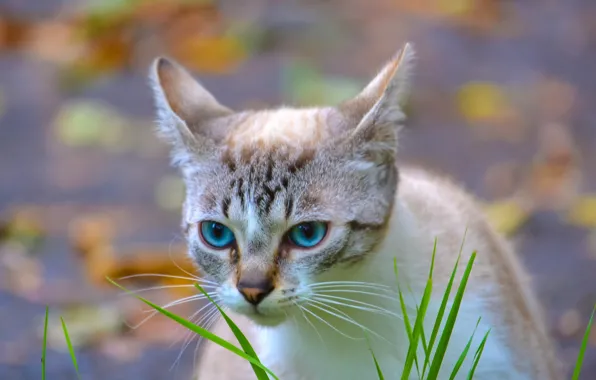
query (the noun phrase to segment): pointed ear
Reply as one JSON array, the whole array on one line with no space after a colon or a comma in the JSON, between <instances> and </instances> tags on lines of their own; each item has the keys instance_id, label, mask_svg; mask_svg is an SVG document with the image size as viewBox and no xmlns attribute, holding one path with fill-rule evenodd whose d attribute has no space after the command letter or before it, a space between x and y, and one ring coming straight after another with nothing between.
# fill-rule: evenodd
<instances>
[{"instance_id":1,"label":"pointed ear","mask_svg":"<svg viewBox=\"0 0 596 380\"><path fill-rule=\"evenodd\" d=\"M219 104L213 96L181 66L165 58L160 57L153 62L150 73L150 81L153 89L155 105L157 109L158 125L158 135L172 145L172 157L175 165L180 165L209 148L209 144L214 145L214 141L223 134L223 131L214 131L208 127L209 121L213 119L231 114L231 110Z\"/></svg>"},{"instance_id":2,"label":"pointed ear","mask_svg":"<svg viewBox=\"0 0 596 380\"><path fill-rule=\"evenodd\" d=\"M397 136L401 123L405 118L401 108L409 92L409 82L414 59L414 51L411 44L407 43L384 67L374 79L365 87L363 91L354 98L346 102L339 107L341 112L351 120L351 125L357 125L351 132L351 137L365 156L374 160L377 165L381 164L386 161L393 160L397 149Z\"/></svg>"}]
</instances>

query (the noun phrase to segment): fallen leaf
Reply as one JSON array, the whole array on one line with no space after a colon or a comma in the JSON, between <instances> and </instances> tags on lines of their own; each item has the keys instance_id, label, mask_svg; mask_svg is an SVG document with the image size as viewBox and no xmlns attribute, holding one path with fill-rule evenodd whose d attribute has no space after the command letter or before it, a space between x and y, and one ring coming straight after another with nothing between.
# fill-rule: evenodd
<instances>
[{"instance_id":1,"label":"fallen leaf","mask_svg":"<svg viewBox=\"0 0 596 380\"><path fill-rule=\"evenodd\" d=\"M538 208L545 210L564 210L572 205L579 193L579 189L582 179L582 173L579 167L579 153L567 127L559 124L548 124L541 127L539 138L539 149L536 155L527 175L527 180L522 187L522 191L526 193L526 197Z\"/></svg>"},{"instance_id":2,"label":"fallen leaf","mask_svg":"<svg viewBox=\"0 0 596 380\"><path fill-rule=\"evenodd\" d=\"M62 143L69 146L79 147L90 146L98 146L117 151L125 150L130 144L125 135L126 126L130 120L122 116L111 107L99 101L80 100L68 103L63 106L60 111L54 122L56 138Z\"/></svg>"},{"instance_id":3,"label":"fallen leaf","mask_svg":"<svg viewBox=\"0 0 596 380\"><path fill-rule=\"evenodd\" d=\"M529 210L525 209L518 201L513 200L496 202L486 205L485 206L485 211L489 220L497 230L506 235L512 235L526 222L530 215Z\"/></svg>"},{"instance_id":4,"label":"fallen leaf","mask_svg":"<svg viewBox=\"0 0 596 380\"><path fill-rule=\"evenodd\" d=\"M316 104L337 104L357 94L361 88L361 83L351 79L333 76L325 76L307 64L303 63L292 63L285 66L282 73L283 77L283 91L286 97L294 103L305 106L310 106Z\"/></svg>"},{"instance_id":5,"label":"fallen leaf","mask_svg":"<svg viewBox=\"0 0 596 380\"><path fill-rule=\"evenodd\" d=\"M88 255L95 250L110 246L115 232L113 229L112 221L106 214L94 214L92 215L85 215L75 218L69 223L68 230L70 241L76 252L84 256Z\"/></svg>"},{"instance_id":6,"label":"fallen leaf","mask_svg":"<svg viewBox=\"0 0 596 380\"><path fill-rule=\"evenodd\" d=\"M238 39L228 36L198 37L194 35L189 35L186 39L180 40L171 48L173 56L182 64L189 69L201 72L206 72L223 74L233 71L246 57L246 52Z\"/></svg>"},{"instance_id":7,"label":"fallen leaf","mask_svg":"<svg viewBox=\"0 0 596 380\"><path fill-rule=\"evenodd\" d=\"M565 117L572 108L577 97L577 89L569 83L555 78L546 77L537 83L534 97L536 100L536 105L541 113L542 119L548 121L559 120Z\"/></svg>"},{"instance_id":8,"label":"fallen leaf","mask_svg":"<svg viewBox=\"0 0 596 380\"><path fill-rule=\"evenodd\" d=\"M470 124L491 121L499 118L503 111L509 108L509 103L503 91L498 85L488 82L469 82L460 88L457 94L458 105L460 112Z\"/></svg>"},{"instance_id":9,"label":"fallen leaf","mask_svg":"<svg viewBox=\"0 0 596 380\"><path fill-rule=\"evenodd\" d=\"M100 342L108 337L119 335L124 328L124 321L122 313L114 305L108 304L102 304L100 305L71 305L64 307L50 315L50 320L48 323L48 345L56 349L63 351L67 350L64 334L60 321L60 317L63 317L68 329L69 335L72 343L74 347L87 346Z\"/></svg>"},{"instance_id":10,"label":"fallen leaf","mask_svg":"<svg viewBox=\"0 0 596 380\"><path fill-rule=\"evenodd\" d=\"M578 226L592 229L596 229L596 194L586 194L577 198L566 216L568 223Z\"/></svg>"},{"instance_id":11,"label":"fallen leaf","mask_svg":"<svg viewBox=\"0 0 596 380\"><path fill-rule=\"evenodd\" d=\"M44 283L43 275L44 267L40 261L28 255L25 246L17 242L10 242L0 245L0 270L3 287L7 288L15 294L30 300L35 300L37 295Z\"/></svg>"}]
</instances>

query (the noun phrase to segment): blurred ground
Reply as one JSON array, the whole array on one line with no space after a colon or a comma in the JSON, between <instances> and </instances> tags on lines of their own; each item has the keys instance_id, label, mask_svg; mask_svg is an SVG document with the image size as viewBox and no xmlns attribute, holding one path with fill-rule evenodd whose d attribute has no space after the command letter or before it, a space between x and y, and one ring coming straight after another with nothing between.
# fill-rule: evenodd
<instances>
[{"instance_id":1,"label":"blurred ground","mask_svg":"<svg viewBox=\"0 0 596 380\"><path fill-rule=\"evenodd\" d=\"M149 62L157 54L169 54L192 69L223 103L236 108L272 105L280 103L309 104L340 101L352 95L406 39L415 43L419 56L408 126L401 139L402 157L450 174L484 199L491 216L500 229L513 237L534 279L563 359L570 364L576 358L586 321L596 300L596 115L593 105L596 100L596 3L590 0L554 0L531 2L496 0L256 1L150 1L0 0L0 379L39 379L42 318L46 303L51 307L48 365L48 379L75 379L58 318L62 314L71 331L83 379L187 379L193 364L194 342L171 371L182 346L183 331L158 316L138 330L129 330L122 322L136 323L145 315L130 297L115 297L114 287L105 283L104 277L153 272L184 275L171 262L190 268L180 255L182 242L178 230L181 185L167 163L165 147L152 136L152 103L145 76ZM582 378L596 378L596 336L593 332ZM172 287L172 292L148 294L152 300L163 303L189 294ZM187 316L197 309L197 304L173 310ZM144 285L128 279L126 286Z\"/></svg>"}]
</instances>

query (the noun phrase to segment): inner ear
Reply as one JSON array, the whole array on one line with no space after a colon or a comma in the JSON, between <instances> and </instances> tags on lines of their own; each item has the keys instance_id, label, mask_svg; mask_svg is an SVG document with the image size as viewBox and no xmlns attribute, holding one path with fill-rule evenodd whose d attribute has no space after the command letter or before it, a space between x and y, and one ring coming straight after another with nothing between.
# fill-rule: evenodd
<instances>
[{"instance_id":1,"label":"inner ear","mask_svg":"<svg viewBox=\"0 0 596 380\"><path fill-rule=\"evenodd\" d=\"M350 140L356 151L357 159L366 162L376 165L382 165L392 163L397 149L397 133L405 117L401 108L408 94L410 74L414 58L414 52L411 44L406 44L383 68L375 77L357 96L343 104L339 108L340 112L350 120L350 124L353 128L350 132Z\"/></svg>"},{"instance_id":2,"label":"inner ear","mask_svg":"<svg viewBox=\"0 0 596 380\"><path fill-rule=\"evenodd\" d=\"M350 117L358 128L363 128L368 124L381 124L401 121L403 115L401 108L409 95L410 79L415 55L411 44L407 43L402 49L395 54L393 58L386 63L382 69L368 85L355 97L340 105L340 109L345 115Z\"/></svg>"},{"instance_id":3,"label":"inner ear","mask_svg":"<svg viewBox=\"0 0 596 380\"><path fill-rule=\"evenodd\" d=\"M177 64L164 58L158 58L155 63L155 75L168 106L178 117L188 125L193 125L205 120L223 116L233 113L230 109L220 104L210 92L209 92L183 68Z\"/></svg>"},{"instance_id":4,"label":"inner ear","mask_svg":"<svg viewBox=\"0 0 596 380\"><path fill-rule=\"evenodd\" d=\"M182 166L188 163L206 159L211 155L219 140L226 135L229 125L225 117L233 113L230 109L222 105L196 80L183 68L177 64L165 58L158 58L153 63L150 74L150 80L153 90L155 103L157 110L158 136L170 144L171 148L172 163L176 166Z\"/></svg>"}]
</instances>

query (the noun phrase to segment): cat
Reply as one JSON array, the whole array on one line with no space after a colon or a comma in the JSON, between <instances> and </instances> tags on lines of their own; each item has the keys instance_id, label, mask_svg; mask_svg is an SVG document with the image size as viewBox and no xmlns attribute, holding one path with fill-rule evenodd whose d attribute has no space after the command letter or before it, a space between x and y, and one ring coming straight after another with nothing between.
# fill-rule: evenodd
<instances>
[{"instance_id":1,"label":"cat","mask_svg":"<svg viewBox=\"0 0 596 380\"><path fill-rule=\"evenodd\" d=\"M436 241L432 296L425 319L425 331L431 332L448 280L461 252L454 290L473 251L478 252L438 379L447 379L477 325L470 350L456 378L465 378L473 363L473 354L487 331L491 329L475 374L475 379L561 379L560 370L543 316L528 277L510 245L490 225L474 197L450 179L397 161L398 134L406 119L402 107L408 95L415 56L413 46L407 42L357 96L336 106L235 111L219 103L188 71L174 61L161 57L154 60L150 75L157 110L159 135L170 144L172 165L179 170L187 188L182 211L182 227L188 243L188 251L217 301L227 310L257 350L260 359L282 380L338 379L378 379L371 348L386 379L398 379L403 369L409 342L396 292L396 281L400 283L410 321L414 320L417 306L427 281ZM198 379L255 379L248 362L208 341L197 369ZM232 342L238 344L226 323L221 319L212 331ZM410 378L419 378L414 368ZM399 272L396 279L394 259Z\"/></svg>"}]
</instances>

